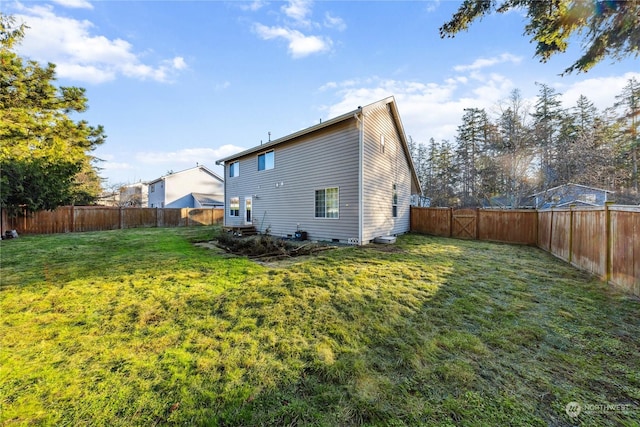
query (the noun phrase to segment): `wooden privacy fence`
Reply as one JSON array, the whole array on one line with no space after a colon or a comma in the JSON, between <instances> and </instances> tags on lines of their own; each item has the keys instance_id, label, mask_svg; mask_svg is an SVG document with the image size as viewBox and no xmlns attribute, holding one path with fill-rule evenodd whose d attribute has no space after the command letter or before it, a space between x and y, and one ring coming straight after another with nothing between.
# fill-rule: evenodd
<instances>
[{"instance_id":1,"label":"wooden privacy fence","mask_svg":"<svg viewBox=\"0 0 640 427\"><path fill-rule=\"evenodd\" d=\"M122 207L86 206L64 206L52 211L41 211L23 217L9 218L2 211L2 231L15 229L19 234L48 234L72 232L111 230L118 229L148 227L172 227L219 224L223 221L224 209L180 208L144 208Z\"/></svg>"},{"instance_id":2,"label":"wooden privacy fence","mask_svg":"<svg viewBox=\"0 0 640 427\"><path fill-rule=\"evenodd\" d=\"M607 205L603 207L554 209L537 211L533 210L457 209L445 208L411 208L411 231L434 235L532 245L539 247L583 270L593 273L602 279L640 297L640 207Z\"/></svg>"},{"instance_id":3,"label":"wooden privacy fence","mask_svg":"<svg viewBox=\"0 0 640 427\"><path fill-rule=\"evenodd\" d=\"M411 207L411 231L439 236L495 241L531 245L537 245L537 212L532 210L465 209L438 208L425 208Z\"/></svg>"}]
</instances>

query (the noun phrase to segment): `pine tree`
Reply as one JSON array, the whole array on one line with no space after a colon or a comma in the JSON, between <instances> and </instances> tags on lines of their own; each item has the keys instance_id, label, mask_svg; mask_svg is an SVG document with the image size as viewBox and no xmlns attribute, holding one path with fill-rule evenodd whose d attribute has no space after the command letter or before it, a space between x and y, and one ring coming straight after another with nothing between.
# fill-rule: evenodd
<instances>
[{"instance_id":1,"label":"pine tree","mask_svg":"<svg viewBox=\"0 0 640 427\"><path fill-rule=\"evenodd\" d=\"M92 127L85 121L74 122L68 114L84 112L88 107L84 89L76 87L55 87L55 65L50 63L43 67L34 61L25 61L13 51L13 47L24 36L25 26L14 27L14 18L0 14L0 117L0 205L11 215L16 215L25 209L31 212L44 209L53 209L60 205L81 202L89 202L97 196L99 191L99 178L89 153L105 140L102 126ZM85 180L81 184L79 178Z\"/></svg>"},{"instance_id":2,"label":"pine tree","mask_svg":"<svg viewBox=\"0 0 640 427\"><path fill-rule=\"evenodd\" d=\"M635 78L631 78L624 87L621 94L615 97L617 101L614 106L620 111L619 122L621 126L622 138L621 150L623 155L627 155L629 160L630 176L628 185L636 196L639 191L638 162L638 158L640 149L640 83Z\"/></svg>"},{"instance_id":3,"label":"pine tree","mask_svg":"<svg viewBox=\"0 0 640 427\"><path fill-rule=\"evenodd\" d=\"M500 165L501 175L501 182L500 191L508 200L510 205L514 207L521 207L528 195L533 192L532 178L533 178L534 149L531 136L532 132L527 122L528 111L520 92L518 89L512 91L508 99L500 105L501 113L497 120L498 134L494 150L496 158Z\"/></svg>"},{"instance_id":4,"label":"pine tree","mask_svg":"<svg viewBox=\"0 0 640 427\"><path fill-rule=\"evenodd\" d=\"M535 83L541 86L533 115L536 144L539 151L540 173L540 189L547 189L559 184L559 176L555 168L556 156L558 153L558 136L564 115L560 99L560 94L546 84Z\"/></svg>"}]
</instances>

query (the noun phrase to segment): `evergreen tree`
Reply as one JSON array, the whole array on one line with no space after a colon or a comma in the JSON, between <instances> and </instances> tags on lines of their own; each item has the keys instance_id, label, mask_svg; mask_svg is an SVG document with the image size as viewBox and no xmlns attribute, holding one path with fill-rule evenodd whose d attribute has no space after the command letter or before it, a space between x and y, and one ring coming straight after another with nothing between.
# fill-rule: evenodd
<instances>
[{"instance_id":1,"label":"evergreen tree","mask_svg":"<svg viewBox=\"0 0 640 427\"><path fill-rule=\"evenodd\" d=\"M548 189L558 184L560 179L555 168L556 156L558 152L558 136L560 129L560 125L564 117L564 112L561 105L560 94L548 85L544 84L536 83L540 88L538 97L533 115L534 121L534 129L537 148L539 153L540 171L540 189Z\"/></svg>"},{"instance_id":2,"label":"evergreen tree","mask_svg":"<svg viewBox=\"0 0 640 427\"><path fill-rule=\"evenodd\" d=\"M498 134L494 150L496 158L500 166L501 176L500 193L507 197L510 206L519 207L523 205L527 196L533 192L532 180L533 176L534 151L531 136L532 132L527 122L528 111L523 99L519 90L514 89L507 100L500 107L501 113L497 120Z\"/></svg>"},{"instance_id":3,"label":"evergreen tree","mask_svg":"<svg viewBox=\"0 0 640 427\"><path fill-rule=\"evenodd\" d=\"M569 44L569 40L576 35L582 35L582 45L584 50L582 56L566 69L565 73L576 71L585 72L608 55L615 59L620 59L630 56L638 57L640 42L640 0L611 1L607 0L555 0L551 1L531 0L504 0L499 4L494 0L465 0L451 19L440 28L440 37L453 37L459 32L467 29L471 23L493 12L505 13L514 9L525 11L528 22L525 26L525 34L532 36L532 42L536 43L535 55L545 62L554 54L565 52Z\"/></svg>"},{"instance_id":4,"label":"evergreen tree","mask_svg":"<svg viewBox=\"0 0 640 427\"><path fill-rule=\"evenodd\" d=\"M91 202L99 193L99 178L89 153L105 140L102 126L92 127L85 121L74 122L68 114L84 112L88 107L84 89L76 87L55 87L55 65L50 63L43 67L34 61L25 61L13 51L13 46L21 40L25 30L24 26L14 26L14 18L0 14L0 122L0 205L11 215L16 215L24 209L31 212L44 209L53 209L60 205Z\"/></svg>"},{"instance_id":5,"label":"evergreen tree","mask_svg":"<svg viewBox=\"0 0 640 427\"><path fill-rule=\"evenodd\" d=\"M485 109L470 108L466 109L462 118L463 122L458 128L458 132L456 138L457 143L456 154L456 164L459 175L458 182L459 180L460 201L462 206L477 206L480 201L485 195L485 191L481 187L482 184L481 173L482 168L488 166L481 159L483 153L486 146L490 144L491 127Z\"/></svg>"},{"instance_id":6,"label":"evergreen tree","mask_svg":"<svg viewBox=\"0 0 640 427\"><path fill-rule=\"evenodd\" d=\"M627 156L630 170L630 175L628 185L636 196L639 191L638 162L638 158L640 149L640 83L634 78L628 80L621 93L616 98L617 101L614 106L620 112L619 121L621 126L622 138L622 142L620 146L622 154Z\"/></svg>"}]
</instances>

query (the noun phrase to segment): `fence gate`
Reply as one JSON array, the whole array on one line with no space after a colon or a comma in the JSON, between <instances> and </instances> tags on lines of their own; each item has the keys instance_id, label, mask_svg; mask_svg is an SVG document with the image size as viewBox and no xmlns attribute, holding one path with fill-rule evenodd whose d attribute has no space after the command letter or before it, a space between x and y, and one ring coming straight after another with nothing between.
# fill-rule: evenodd
<instances>
[{"instance_id":1,"label":"fence gate","mask_svg":"<svg viewBox=\"0 0 640 427\"><path fill-rule=\"evenodd\" d=\"M452 237L467 239L475 239L477 235L477 213L475 209L457 209L452 211Z\"/></svg>"}]
</instances>

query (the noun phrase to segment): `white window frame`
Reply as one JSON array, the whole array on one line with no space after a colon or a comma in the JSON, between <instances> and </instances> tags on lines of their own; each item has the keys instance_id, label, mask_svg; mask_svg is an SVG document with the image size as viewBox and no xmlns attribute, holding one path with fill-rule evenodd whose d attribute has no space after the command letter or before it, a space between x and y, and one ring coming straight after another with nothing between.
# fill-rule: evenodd
<instances>
[{"instance_id":1,"label":"white window frame","mask_svg":"<svg viewBox=\"0 0 640 427\"><path fill-rule=\"evenodd\" d=\"M258 171L260 171L271 170L275 168L275 154L274 150L271 150L258 154ZM260 158L263 157L264 159L264 168L260 169ZM267 165L267 156L271 154L271 163Z\"/></svg>"},{"instance_id":2,"label":"white window frame","mask_svg":"<svg viewBox=\"0 0 640 427\"><path fill-rule=\"evenodd\" d=\"M392 217L397 218L398 216L398 187L397 183L393 183L392 186Z\"/></svg>"},{"instance_id":3,"label":"white window frame","mask_svg":"<svg viewBox=\"0 0 640 427\"><path fill-rule=\"evenodd\" d=\"M235 197L230 197L229 202L229 216L232 217L239 217L240 209L240 197L238 196L233 196Z\"/></svg>"},{"instance_id":4,"label":"white window frame","mask_svg":"<svg viewBox=\"0 0 640 427\"><path fill-rule=\"evenodd\" d=\"M239 161L236 161L229 164L229 176L230 178L239 176Z\"/></svg>"},{"instance_id":5,"label":"white window frame","mask_svg":"<svg viewBox=\"0 0 640 427\"><path fill-rule=\"evenodd\" d=\"M325 187L327 188L316 189L314 192L314 219L339 219L340 203L339 187ZM329 206L327 202L327 190L336 190L335 201L335 206ZM318 216L318 205L317 205L319 192L323 192L323 197L324 209L323 216ZM330 212L334 210L336 212Z\"/></svg>"}]
</instances>

